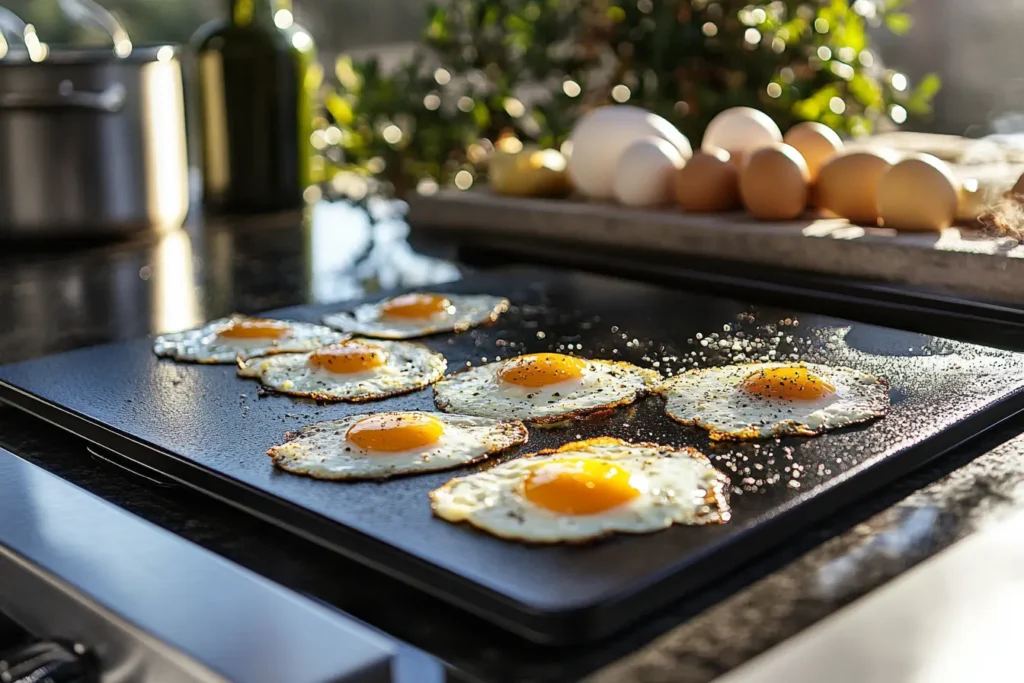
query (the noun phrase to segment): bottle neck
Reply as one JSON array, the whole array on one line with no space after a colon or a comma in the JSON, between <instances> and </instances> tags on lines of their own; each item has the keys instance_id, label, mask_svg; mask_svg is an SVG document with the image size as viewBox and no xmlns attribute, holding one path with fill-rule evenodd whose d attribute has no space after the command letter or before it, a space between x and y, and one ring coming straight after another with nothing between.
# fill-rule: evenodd
<instances>
[{"instance_id":1,"label":"bottle neck","mask_svg":"<svg viewBox=\"0 0 1024 683\"><path fill-rule=\"evenodd\" d=\"M243 26L252 24L273 25L278 12L283 11L292 12L292 0L228 0L229 16L232 23L239 26Z\"/></svg>"}]
</instances>

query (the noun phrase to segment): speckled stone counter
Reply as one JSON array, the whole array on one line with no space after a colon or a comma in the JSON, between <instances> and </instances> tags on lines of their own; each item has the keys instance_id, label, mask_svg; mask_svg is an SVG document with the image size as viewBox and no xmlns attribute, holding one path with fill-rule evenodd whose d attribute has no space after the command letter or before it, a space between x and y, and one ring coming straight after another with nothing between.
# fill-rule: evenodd
<instances>
[{"instance_id":1,"label":"speckled stone counter","mask_svg":"<svg viewBox=\"0 0 1024 683\"><path fill-rule=\"evenodd\" d=\"M835 537L641 649L589 678L592 683L609 683L624 681L695 683L709 681L734 668L798 632L958 540L1024 507L1024 437L1016 437Z\"/></svg>"},{"instance_id":2,"label":"speckled stone counter","mask_svg":"<svg viewBox=\"0 0 1024 683\"><path fill-rule=\"evenodd\" d=\"M584 648L554 650L522 643L486 624L384 578L264 522L190 491L149 484L90 457L82 440L5 407L0 407L0 445L124 508L289 587L332 604L446 661L453 679L548 681L562 680L707 682L803 629L964 536L1024 505L1024 423L1008 424L881 492L878 496L794 537L788 545L683 605L669 605L659 618L611 641ZM372 226L358 213L341 206L319 205L310 216L288 216L223 223L117 244L76 246L73 250L19 246L0 253L0 361L21 360L85 345L183 327L236 310L251 312L298 303L336 300L384 287L416 286L460 277L453 244L409 242L405 225L388 219Z\"/></svg>"}]
</instances>

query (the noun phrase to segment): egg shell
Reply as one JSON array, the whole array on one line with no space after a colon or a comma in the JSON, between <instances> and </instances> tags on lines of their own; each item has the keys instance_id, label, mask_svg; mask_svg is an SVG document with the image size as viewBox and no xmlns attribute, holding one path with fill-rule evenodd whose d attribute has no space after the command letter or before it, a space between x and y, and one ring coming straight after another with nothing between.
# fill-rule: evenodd
<instances>
[{"instance_id":1,"label":"egg shell","mask_svg":"<svg viewBox=\"0 0 1024 683\"><path fill-rule=\"evenodd\" d=\"M739 174L728 151L720 149L710 149L696 153L675 176L674 190L677 202L686 210L692 212L724 212L736 209L740 206L739 191Z\"/></svg>"},{"instance_id":2,"label":"egg shell","mask_svg":"<svg viewBox=\"0 0 1024 683\"><path fill-rule=\"evenodd\" d=\"M885 227L905 231L929 232L942 230L951 226L955 220L959 197L959 183L948 165L933 155L921 154L907 158L893 166L881 177L877 190L877 208L880 220Z\"/></svg>"},{"instance_id":3,"label":"egg shell","mask_svg":"<svg viewBox=\"0 0 1024 683\"><path fill-rule=\"evenodd\" d=\"M769 147L764 147L753 152L747 157L740 175L740 194L746 210L756 218L763 220L791 220L801 215L806 207L809 195L809 173L806 163L798 152L789 145L779 143Z\"/></svg>"},{"instance_id":4,"label":"egg shell","mask_svg":"<svg viewBox=\"0 0 1024 683\"><path fill-rule=\"evenodd\" d=\"M781 142L783 137L778 125L766 114L750 107L735 107L724 111L714 117L707 127L702 142L701 149L705 151L712 150L717 148L727 150L737 164L742 164L746 155L760 148Z\"/></svg>"},{"instance_id":5,"label":"egg shell","mask_svg":"<svg viewBox=\"0 0 1024 683\"><path fill-rule=\"evenodd\" d=\"M640 108L627 105L613 105L599 108L581 117L574 127L570 136L572 151L567 167L569 177L574 187L588 198L608 200L613 198L613 180L618 161L625 150L636 141L650 137L661 138L672 144L686 160L693 154L689 141L667 120Z\"/></svg>"},{"instance_id":6,"label":"egg shell","mask_svg":"<svg viewBox=\"0 0 1024 683\"><path fill-rule=\"evenodd\" d=\"M873 226L878 224L877 191L881 177L899 160L897 153L891 150L880 148L842 153L829 161L821 168L814 189L813 204L821 209L859 225Z\"/></svg>"},{"instance_id":7,"label":"egg shell","mask_svg":"<svg viewBox=\"0 0 1024 683\"><path fill-rule=\"evenodd\" d=\"M1024 195L1024 173L1018 179L1010 191L1010 195Z\"/></svg>"},{"instance_id":8,"label":"egg shell","mask_svg":"<svg viewBox=\"0 0 1024 683\"><path fill-rule=\"evenodd\" d=\"M488 161L488 179L491 189L497 193L511 196L538 197L550 197L563 196L569 193L570 187L566 173L566 159L558 150L549 149L526 148L516 153L496 151Z\"/></svg>"},{"instance_id":9,"label":"egg shell","mask_svg":"<svg viewBox=\"0 0 1024 683\"><path fill-rule=\"evenodd\" d=\"M793 127L785 134L783 141L796 149L804 158L807 164L812 183L816 179L823 165L842 151L843 143L837 133L829 127L817 122L804 122Z\"/></svg>"},{"instance_id":10,"label":"egg shell","mask_svg":"<svg viewBox=\"0 0 1024 683\"><path fill-rule=\"evenodd\" d=\"M1012 199L1014 183L1018 182L1016 169L1011 170L1006 163L993 163L985 165L963 165L954 168L960 187L956 223L969 223L981 220L986 220L995 206L1004 205L1007 199Z\"/></svg>"},{"instance_id":11,"label":"egg shell","mask_svg":"<svg viewBox=\"0 0 1024 683\"><path fill-rule=\"evenodd\" d=\"M676 147L662 138L646 138L635 142L627 148L618 161L613 180L613 191L616 201L628 206L645 207L664 205L672 201L674 176L676 171L684 167L685 160Z\"/></svg>"}]
</instances>

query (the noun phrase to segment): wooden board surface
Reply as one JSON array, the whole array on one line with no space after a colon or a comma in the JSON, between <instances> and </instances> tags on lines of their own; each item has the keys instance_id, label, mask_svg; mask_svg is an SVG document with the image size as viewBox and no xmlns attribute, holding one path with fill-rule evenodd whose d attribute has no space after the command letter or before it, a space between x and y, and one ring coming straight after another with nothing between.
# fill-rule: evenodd
<instances>
[{"instance_id":1,"label":"wooden board surface","mask_svg":"<svg viewBox=\"0 0 1024 683\"><path fill-rule=\"evenodd\" d=\"M677 209L643 210L581 200L512 198L481 191L451 191L410 197L409 223L421 230L485 233L495 236L564 241L601 249L619 247L735 260L806 271L930 287L1007 302L1024 303L1024 246L1009 238L985 236L967 229L951 228L941 233L897 233L891 230L855 226L842 219L808 218L789 222L759 222L742 213L706 215L686 213Z\"/></svg>"}]
</instances>

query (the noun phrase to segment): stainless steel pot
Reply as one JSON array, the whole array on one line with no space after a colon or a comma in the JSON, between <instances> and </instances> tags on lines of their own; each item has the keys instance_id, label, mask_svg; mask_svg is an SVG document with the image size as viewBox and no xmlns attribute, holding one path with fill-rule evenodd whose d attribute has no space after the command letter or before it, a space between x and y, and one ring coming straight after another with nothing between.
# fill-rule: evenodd
<instances>
[{"instance_id":1,"label":"stainless steel pot","mask_svg":"<svg viewBox=\"0 0 1024 683\"><path fill-rule=\"evenodd\" d=\"M0 62L0 237L44 237L52 235L123 234L153 227L180 225L188 210L188 172L186 154L184 98L180 63L174 47L135 48L127 57L117 57L110 49L54 51L38 62L12 53Z\"/></svg>"}]
</instances>

